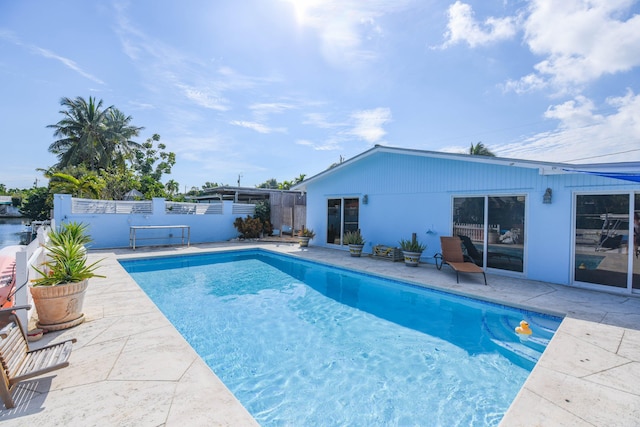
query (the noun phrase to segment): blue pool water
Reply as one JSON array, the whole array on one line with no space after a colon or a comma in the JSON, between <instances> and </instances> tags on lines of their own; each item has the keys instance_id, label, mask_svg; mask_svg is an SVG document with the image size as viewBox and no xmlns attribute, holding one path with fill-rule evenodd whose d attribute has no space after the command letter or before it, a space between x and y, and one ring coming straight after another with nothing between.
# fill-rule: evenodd
<instances>
[{"instance_id":1,"label":"blue pool water","mask_svg":"<svg viewBox=\"0 0 640 427\"><path fill-rule=\"evenodd\" d=\"M559 318L487 303L394 281L257 250L202 255L121 261L122 265L261 425L383 426L392 425L451 426L489 426L498 424L560 322ZM513 331L522 318L528 320L534 332L529 340L521 342Z\"/></svg>"}]
</instances>

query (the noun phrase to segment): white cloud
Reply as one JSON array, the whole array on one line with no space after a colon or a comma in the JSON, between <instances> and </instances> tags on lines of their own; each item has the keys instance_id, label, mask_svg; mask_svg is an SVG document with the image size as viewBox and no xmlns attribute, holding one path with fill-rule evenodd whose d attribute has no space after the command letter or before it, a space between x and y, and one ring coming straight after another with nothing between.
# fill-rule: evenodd
<instances>
[{"instance_id":1,"label":"white cloud","mask_svg":"<svg viewBox=\"0 0 640 427\"><path fill-rule=\"evenodd\" d=\"M541 88L541 82L563 92L595 80L605 75L623 72L640 65L640 14L624 19L635 2L631 0L568 0L559 2L552 0L531 0L527 18L522 22L525 33L524 40L534 54L545 58L534 66L536 72L515 82L508 82L511 88L521 91Z\"/></svg>"},{"instance_id":2,"label":"white cloud","mask_svg":"<svg viewBox=\"0 0 640 427\"><path fill-rule=\"evenodd\" d=\"M471 5L457 1L448 8L449 21L447 25L447 30L443 47L447 47L459 43L466 43L472 48L511 38L515 35L517 30L516 21L515 17L508 17L500 18L490 17L481 23L476 20Z\"/></svg>"},{"instance_id":3,"label":"white cloud","mask_svg":"<svg viewBox=\"0 0 640 427\"><path fill-rule=\"evenodd\" d=\"M281 128L272 128L260 123L255 122L234 120L234 121L229 122L231 125L238 126L250 129L255 131L259 133L266 134L277 132L285 133L287 129Z\"/></svg>"},{"instance_id":4,"label":"white cloud","mask_svg":"<svg viewBox=\"0 0 640 427\"><path fill-rule=\"evenodd\" d=\"M250 105L249 107L256 115L260 115L279 114L294 108L293 104L281 103L277 103L258 103Z\"/></svg>"},{"instance_id":5,"label":"white cloud","mask_svg":"<svg viewBox=\"0 0 640 427\"><path fill-rule=\"evenodd\" d=\"M342 149L342 146L338 138L330 138L320 143L315 143L312 141L304 139L297 140L296 144L310 147L316 151L333 151Z\"/></svg>"},{"instance_id":6,"label":"white cloud","mask_svg":"<svg viewBox=\"0 0 640 427\"><path fill-rule=\"evenodd\" d=\"M496 147L495 152L501 156L538 160L565 162L577 161L586 162L637 161L640 157L640 96L628 91L624 96L607 98L605 110L614 110L609 115L598 112L594 102L580 95L574 99L548 108L545 114L545 118L558 120L559 124L556 130L537 134L523 141Z\"/></svg>"},{"instance_id":7,"label":"white cloud","mask_svg":"<svg viewBox=\"0 0 640 427\"><path fill-rule=\"evenodd\" d=\"M101 85L105 85L105 82L90 73L87 72L74 61L58 54L50 50L30 44L23 43L15 34L7 31L0 31L0 38L7 40L18 46L24 47L33 53L42 57L55 60L61 63L66 67L77 73L83 77Z\"/></svg>"},{"instance_id":8,"label":"white cloud","mask_svg":"<svg viewBox=\"0 0 640 427\"><path fill-rule=\"evenodd\" d=\"M352 113L351 117L355 123L352 128L347 132L372 144L378 142L386 135L386 131L383 129L383 125L391 120L391 110L388 108L378 108L371 110L365 110Z\"/></svg>"},{"instance_id":9,"label":"white cloud","mask_svg":"<svg viewBox=\"0 0 640 427\"><path fill-rule=\"evenodd\" d=\"M383 0L284 0L293 6L298 23L316 30L321 41L321 50L325 59L334 66L342 68L360 65L377 59L377 54L374 48L367 47L365 42L377 39L385 34L378 21L379 17L404 9L411 0L397 0L393 1Z\"/></svg>"},{"instance_id":10,"label":"white cloud","mask_svg":"<svg viewBox=\"0 0 640 427\"><path fill-rule=\"evenodd\" d=\"M305 113L305 118L302 123L305 124L314 126L320 128L328 129L333 128L344 126L344 123L339 123L330 121L328 114L322 113Z\"/></svg>"},{"instance_id":11,"label":"white cloud","mask_svg":"<svg viewBox=\"0 0 640 427\"><path fill-rule=\"evenodd\" d=\"M184 84L177 83L176 85L181 91L185 98L204 108L220 111L225 111L229 110L228 101L214 92L189 86Z\"/></svg>"}]
</instances>

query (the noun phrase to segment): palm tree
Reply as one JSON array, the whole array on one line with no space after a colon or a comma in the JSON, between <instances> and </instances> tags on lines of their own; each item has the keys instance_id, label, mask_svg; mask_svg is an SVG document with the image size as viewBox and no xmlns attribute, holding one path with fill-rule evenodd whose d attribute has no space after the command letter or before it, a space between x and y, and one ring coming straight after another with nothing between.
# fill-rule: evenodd
<instances>
[{"instance_id":1,"label":"palm tree","mask_svg":"<svg viewBox=\"0 0 640 427\"><path fill-rule=\"evenodd\" d=\"M75 197L97 199L99 199L104 185L100 178L93 173L85 174L78 178L68 174L60 172L55 172L46 176L50 179L50 189L51 193L70 194Z\"/></svg>"},{"instance_id":2,"label":"palm tree","mask_svg":"<svg viewBox=\"0 0 640 427\"><path fill-rule=\"evenodd\" d=\"M130 141L132 137L137 136L142 128L130 126L131 116L126 116L120 111L112 106L102 109L103 101L90 97L88 101L81 97L70 99L65 97L61 99L61 105L66 108L59 112L65 117L54 125L47 126L54 129L54 137L61 137L49 146L49 151L58 156L58 164L54 167L61 169L70 166L84 165L90 170L97 170L107 168L113 165L123 165L126 159L131 158L133 150L140 148L140 144Z\"/></svg>"},{"instance_id":3,"label":"palm tree","mask_svg":"<svg viewBox=\"0 0 640 427\"><path fill-rule=\"evenodd\" d=\"M106 123L106 111L102 109L102 100L96 103L94 98L90 97L88 103L83 97L78 97L74 100L64 97L60 103L66 109L59 112L65 117L54 125L47 126L54 129L54 137L62 137L50 145L49 151L57 155L59 161L57 168L61 168L84 164L90 169L97 169L98 160L103 152L102 143L107 128Z\"/></svg>"},{"instance_id":4,"label":"palm tree","mask_svg":"<svg viewBox=\"0 0 640 427\"><path fill-rule=\"evenodd\" d=\"M495 157L495 155L490 149L485 146L484 146L482 142L478 142L475 146L472 142L469 152L470 155L479 155L486 156Z\"/></svg>"},{"instance_id":5,"label":"palm tree","mask_svg":"<svg viewBox=\"0 0 640 427\"><path fill-rule=\"evenodd\" d=\"M126 160L132 159L134 154L134 150L143 148L140 144L131 140L132 137L138 136L143 127L136 127L129 124L132 119L132 116L126 116L121 111L114 107L109 107L106 117L107 132L105 144L106 148L105 159L107 164L103 163L102 167L108 167L112 165L124 166Z\"/></svg>"}]
</instances>

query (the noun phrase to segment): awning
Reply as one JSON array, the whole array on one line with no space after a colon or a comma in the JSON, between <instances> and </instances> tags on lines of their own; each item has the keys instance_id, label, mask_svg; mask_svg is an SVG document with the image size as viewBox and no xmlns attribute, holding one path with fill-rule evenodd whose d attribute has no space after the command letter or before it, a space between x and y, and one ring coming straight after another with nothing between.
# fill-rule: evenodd
<instances>
[{"instance_id":1,"label":"awning","mask_svg":"<svg viewBox=\"0 0 640 427\"><path fill-rule=\"evenodd\" d=\"M578 171L581 172L611 178L623 180L636 182L640 182L640 174L636 173L624 173L602 172L598 172Z\"/></svg>"}]
</instances>

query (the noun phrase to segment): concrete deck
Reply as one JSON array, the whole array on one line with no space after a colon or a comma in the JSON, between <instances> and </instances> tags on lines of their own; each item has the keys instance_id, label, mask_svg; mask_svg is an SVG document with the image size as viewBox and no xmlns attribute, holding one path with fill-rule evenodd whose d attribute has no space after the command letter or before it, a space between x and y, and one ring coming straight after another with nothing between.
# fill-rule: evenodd
<instances>
[{"instance_id":1,"label":"concrete deck","mask_svg":"<svg viewBox=\"0 0 640 427\"><path fill-rule=\"evenodd\" d=\"M0 421L3 426L237 426L258 425L255 421L166 319L118 263L117 258L143 257L157 255L190 254L252 246L399 279L506 304L566 316L553 339L503 419L500 426L640 426L640 298L579 289L488 274L488 286L484 286L480 275L460 276L461 284L456 284L455 274L445 266L441 272L432 265L422 264L417 268L409 268L401 264L367 257L351 258L347 252L313 247L303 250L292 242L246 244L236 243L201 245L190 247L128 250L92 251L91 259L106 258L100 272L109 277L92 279L85 301L85 323L65 331L47 334L33 346L73 337L77 339L68 367L22 383L14 392L17 408L0 410Z\"/></svg>"}]
</instances>

